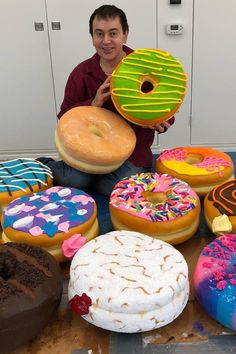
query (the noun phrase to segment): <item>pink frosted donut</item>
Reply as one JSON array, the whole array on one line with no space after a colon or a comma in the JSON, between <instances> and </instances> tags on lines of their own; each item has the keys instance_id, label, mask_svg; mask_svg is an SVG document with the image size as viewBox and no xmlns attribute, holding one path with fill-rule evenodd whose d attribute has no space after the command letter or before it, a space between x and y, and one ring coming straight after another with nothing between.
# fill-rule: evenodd
<instances>
[{"instance_id":1,"label":"pink frosted donut","mask_svg":"<svg viewBox=\"0 0 236 354\"><path fill-rule=\"evenodd\" d=\"M231 329L236 330L236 234L226 234L213 241L203 249L200 255L195 268L193 280L197 298L209 315L219 322L223 325Z\"/></svg>"},{"instance_id":2,"label":"pink frosted donut","mask_svg":"<svg viewBox=\"0 0 236 354\"><path fill-rule=\"evenodd\" d=\"M178 244L188 239L193 236L199 226L200 202L198 197L188 184L184 182L165 174L161 175L156 173L143 173L134 175L127 179L123 179L117 184L112 192L110 199L110 211L112 223L116 230L126 230L137 231L173 244Z\"/></svg>"}]
</instances>

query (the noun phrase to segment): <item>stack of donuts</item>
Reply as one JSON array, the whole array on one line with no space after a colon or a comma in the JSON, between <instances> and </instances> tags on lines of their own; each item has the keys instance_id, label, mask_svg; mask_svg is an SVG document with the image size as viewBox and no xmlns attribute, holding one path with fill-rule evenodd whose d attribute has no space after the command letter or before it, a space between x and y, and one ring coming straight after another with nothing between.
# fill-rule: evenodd
<instances>
[{"instance_id":1,"label":"stack of donuts","mask_svg":"<svg viewBox=\"0 0 236 354\"><path fill-rule=\"evenodd\" d=\"M96 326L109 330L128 333L147 331L162 327L176 319L184 309L189 297L189 281L188 266L184 257L174 246L191 239L197 232L200 224L201 198L205 197L204 204L205 220L210 230L217 235L224 234L205 247L200 254L194 273L194 285L197 297L208 313L227 328L236 329L236 184L232 159L226 153L203 147L178 147L162 152L156 161L156 171L137 174L123 179L115 185L109 199L109 210L114 231L99 236L96 201L84 191L73 188L57 186L52 187L52 176L50 170L29 159L14 160L0 165L0 201L2 205L2 214L3 242L0 247L0 328L7 328L7 333L0 329L0 335L4 350L11 348L11 327L16 318L34 324L36 315L41 322L21 338L22 331L13 326L16 343L20 344L33 338L46 324L59 305L62 289L59 263L71 259L68 299L71 310ZM155 49L138 49L123 59L111 75L111 98L119 113L127 120L138 125L152 127L168 120L179 110L185 96L187 79L181 63L168 52ZM103 174L116 170L133 152L136 142L135 133L127 122L117 115L97 107L75 107L60 119L55 132L56 146L63 160L69 165L82 171L94 174ZM30 308L29 318L22 311ZM146 83L150 89L146 90Z\"/></svg>"}]
</instances>

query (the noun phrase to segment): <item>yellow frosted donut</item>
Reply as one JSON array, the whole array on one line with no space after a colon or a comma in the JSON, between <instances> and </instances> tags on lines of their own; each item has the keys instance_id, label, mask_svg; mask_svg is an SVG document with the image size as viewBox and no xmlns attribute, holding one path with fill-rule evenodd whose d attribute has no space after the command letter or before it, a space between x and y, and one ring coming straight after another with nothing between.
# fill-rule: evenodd
<instances>
[{"instance_id":1,"label":"yellow frosted donut","mask_svg":"<svg viewBox=\"0 0 236 354\"><path fill-rule=\"evenodd\" d=\"M199 147L179 147L163 151L157 159L156 162L156 171L159 173L166 173L174 177L182 180L188 183L200 196L204 196L216 186L227 180L234 178L234 167L233 162L229 155L221 151L210 148L197 146Z\"/></svg>"},{"instance_id":2,"label":"yellow frosted donut","mask_svg":"<svg viewBox=\"0 0 236 354\"><path fill-rule=\"evenodd\" d=\"M162 123L172 117L178 110L183 101L186 91L186 86L187 78L180 61L176 60L171 54L162 50L154 49L137 49L122 60L112 74L111 83L111 97L116 108L121 115L128 120L138 125L154 125ZM148 91L146 86L148 81Z\"/></svg>"}]
</instances>

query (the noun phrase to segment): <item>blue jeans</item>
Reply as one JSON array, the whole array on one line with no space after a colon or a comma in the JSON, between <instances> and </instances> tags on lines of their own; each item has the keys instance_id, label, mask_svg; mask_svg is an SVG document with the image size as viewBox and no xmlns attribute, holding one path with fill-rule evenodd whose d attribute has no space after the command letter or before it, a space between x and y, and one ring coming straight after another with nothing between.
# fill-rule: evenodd
<instances>
[{"instance_id":1,"label":"blue jeans","mask_svg":"<svg viewBox=\"0 0 236 354\"><path fill-rule=\"evenodd\" d=\"M52 170L54 182L54 185L71 187L78 188L83 190L92 189L96 192L109 197L115 185L123 178L128 177L134 174L144 172L149 172L151 169L143 167L138 167L134 165L129 161L125 161L123 165L113 172L108 174L100 175L84 173L69 166L61 160L62 161L48 161L47 166Z\"/></svg>"}]
</instances>

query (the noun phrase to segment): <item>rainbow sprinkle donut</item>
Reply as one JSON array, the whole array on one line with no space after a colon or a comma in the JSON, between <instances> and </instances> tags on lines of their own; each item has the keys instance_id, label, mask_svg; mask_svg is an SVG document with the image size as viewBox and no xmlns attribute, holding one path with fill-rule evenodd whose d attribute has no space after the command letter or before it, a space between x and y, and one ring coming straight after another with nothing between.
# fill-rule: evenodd
<instances>
[{"instance_id":1,"label":"rainbow sprinkle donut","mask_svg":"<svg viewBox=\"0 0 236 354\"><path fill-rule=\"evenodd\" d=\"M165 174L161 175L154 173L141 173L122 180L117 184L111 194L110 201L110 211L112 223L115 230L124 230L137 231L162 240L172 244L178 244L188 239L194 235L199 225L200 207L199 198L187 183L171 177Z\"/></svg>"},{"instance_id":2,"label":"rainbow sprinkle donut","mask_svg":"<svg viewBox=\"0 0 236 354\"><path fill-rule=\"evenodd\" d=\"M138 49L133 52L124 58L113 72L111 80L111 97L116 108L121 115L128 120L138 125L157 125L171 118L178 110L183 101L186 91L186 86L187 78L180 61L176 60L171 54L162 50L154 49ZM148 91L144 88L148 81Z\"/></svg>"}]
</instances>

